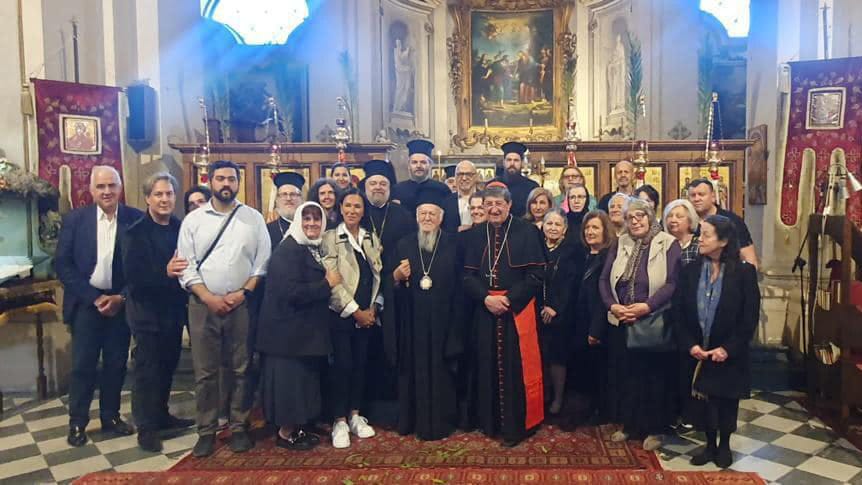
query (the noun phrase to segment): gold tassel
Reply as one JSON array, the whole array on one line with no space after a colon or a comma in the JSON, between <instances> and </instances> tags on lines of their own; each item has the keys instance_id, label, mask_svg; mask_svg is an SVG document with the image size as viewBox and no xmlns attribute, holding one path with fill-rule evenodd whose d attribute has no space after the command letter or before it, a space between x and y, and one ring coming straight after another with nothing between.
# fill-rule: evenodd
<instances>
[{"instance_id":1,"label":"gold tassel","mask_svg":"<svg viewBox=\"0 0 862 485\"><path fill-rule=\"evenodd\" d=\"M691 393L693 397L699 400L708 400L708 396L694 389L697 380L701 373L704 361L698 361L694 372L691 384L692 389Z\"/></svg>"}]
</instances>

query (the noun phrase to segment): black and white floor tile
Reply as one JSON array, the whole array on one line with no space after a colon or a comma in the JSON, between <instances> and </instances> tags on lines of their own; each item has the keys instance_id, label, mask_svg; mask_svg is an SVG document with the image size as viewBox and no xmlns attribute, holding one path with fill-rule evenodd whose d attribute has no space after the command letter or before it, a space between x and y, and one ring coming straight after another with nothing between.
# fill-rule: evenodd
<instances>
[{"instance_id":1,"label":"black and white floor tile","mask_svg":"<svg viewBox=\"0 0 862 485\"><path fill-rule=\"evenodd\" d=\"M7 397L5 403L6 411L0 418L0 483L28 484L41 483L66 483L86 473L105 470L128 471L154 471L168 469L191 450L197 438L192 428L165 437L163 453L144 452L138 448L135 436L115 438L102 436L99 432L97 400L92 405L92 419L88 432L91 441L82 448L72 448L65 442L68 420L65 397L38 402L26 397ZM731 438L735 459L732 470L758 472L767 482L788 485L862 484L862 453L845 440L840 438L818 419L810 417L795 400L802 395L792 391L755 393L752 398L741 403L738 432ZM696 468L689 465L689 458L703 449L703 435L693 432L680 436L666 437L665 446L658 452L663 468L670 470L718 470L714 465ZM182 416L192 416L194 411L194 396L190 391L178 390L172 394L171 411ZM130 411L130 393L124 390L121 412L128 419Z\"/></svg>"}]
</instances>

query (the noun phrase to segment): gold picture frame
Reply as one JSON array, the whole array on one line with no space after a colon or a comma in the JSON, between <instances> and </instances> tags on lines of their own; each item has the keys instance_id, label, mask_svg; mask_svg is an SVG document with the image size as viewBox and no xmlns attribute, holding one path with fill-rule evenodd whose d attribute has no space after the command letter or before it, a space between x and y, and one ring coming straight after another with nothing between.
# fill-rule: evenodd
<instances>
[{"instance_id":1,"label":"gold picture frame","mask_svg":"<svg viewBox=\"0 0 862 485\"><path fill-rule=\"evenodd\" d=\"M732 188L731 167L727 165L718 166L719 180L712 182L717 193L717 202L723 209L731 210L732 194L733 186ZM682 166L678 167L678 190L679 198L688 198L688 184L693 180L700 178L711 180L708 166Z\"/></svg>"},{"instance_id":2,"label":"gold picture frame","mask_svg":"<svg viewBox=\"0 0 862 485\"><path fill-rule=\"evenodd\" d=\"M59 114L59 125L61 130L60 137L60 149L62 153L78 155L100 155L102 151L101 120L99 117L73 114Z\"/></svg>"},{"instance_id":3,"label":"gold picture frame","mask_svg":"<svg viewBox=\"0 0 862 485\"><path fill-rule=\"evenodd\" d=\"M449 55L450 79L457 112L458 130L452 141L463 149L481 143L497 147L509 140L547 141L560 139L563 135L569 102L568 95L563 91L566 62L575 57L575 36L567 29L574 3L564 0L463 0L448 7L454 23L454 32L447 40ZM544 91L551 85L553 93L543 93L539 96L531 95L516 88L518 100L507 104L506 94L498 94L501 118L509 122L492 123L493 115L486 124L474 114L480 100L487 111L493 104L493 95L482 99L483 93L476 92L478 75L473 66L492 66L492 62L509 62L502 59L488 59L489 55L507 56L514 64L521 58L533 70L533 62L540 77L551 75L551 81L533 83L533 74L529 83ZM514 42L504 42L506 34L527 33L519 36L541 39L542 44L523 48L519 51ZM536 32L535 25L553 24L553 33ZM538 116L536 109L551 109L549 117ZM473 44L481 45L483 52L478 52ZM474 23L480 25L482 30L474 30ZM473 59L474 51L479 55Z\"/></svg>"}]
</instances>

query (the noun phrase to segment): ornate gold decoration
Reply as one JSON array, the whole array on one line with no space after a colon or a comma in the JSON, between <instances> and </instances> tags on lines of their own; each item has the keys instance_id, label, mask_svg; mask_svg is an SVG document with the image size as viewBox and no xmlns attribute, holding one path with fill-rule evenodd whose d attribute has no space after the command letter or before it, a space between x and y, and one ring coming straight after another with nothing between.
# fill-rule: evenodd
<instances>
[{"instance_id":1,"label":"ornate gold decoration","mask_svg":"<svg viewBox=\"0 0 862 485\"><path fill-rule=\"evenodd\" d=\"M449 13L453 20L453 33L447 40L450 82L457 112L458 130L451 138L451 145L457 147L462 151L477 145L485 145L485 152L491 147L497 148L504 143L512 140L541 142L558 140L563 136L568 115L563 109L556 108L552 125L529 127L493 127L471 126L471 104L472 100L471 83L472 76L471 51L471 12L475 9L498 11L525 11L541 9L554 9L554 50L553 107L565 106L570 93L563 93L563 79L566 65L575 59L576 36L567 29L574 3L568 0L462 0L449 6Z\"/></svg>"}]
</instances>

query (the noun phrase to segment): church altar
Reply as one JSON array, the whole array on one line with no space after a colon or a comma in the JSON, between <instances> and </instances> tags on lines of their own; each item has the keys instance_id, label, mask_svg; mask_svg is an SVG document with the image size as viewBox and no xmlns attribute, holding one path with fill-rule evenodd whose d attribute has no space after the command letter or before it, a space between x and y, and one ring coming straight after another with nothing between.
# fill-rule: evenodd
<instances>
[{"instance_id":1,"label":"church altar","mask_svg":"<svg viewBox=\"0 0 862 485\"><path fill-rule=\"evenodd\" d=\"M278 159L280 169L296 171L305 176L308 187L320 177L328 175L330 168L338 158L338 150L333 143L280 143L274 152L273 145L266 143L217 143L210 146L209 160L228 159L240 165L242 172L239 200L264 212L271 206L272 183L271 176L273 156ZM667 140L647 142L648 151L646 157L648 161L644 182L654 186L662 196L662 204L685 195L687 181L700 177L709 177L708 167L704 160L705 140ZM615 163L624 159L632 160L636 157L635 142L629 141L577 141L576 155L578 166L584 174L588 190L598 198L614 188L612 168ZM719 166L719 178L716 182L721 204L739 214L744 211L745 150L753 144L751 140L720 140L719 145L722 162ZM563 141L524 141L529 150L528 158L531 169L531 177L557 195L559 176L567 162L566 146L570 143ZM362 177L361 164L372 159L386 159L388 153L396 145L385 143L350 143L345 153L345 160L354 175ZM435 158L438 165L452 164L467 159L476 163L485 182L493 176L493 170L503 157L498 154L450 154ZM195 162L200 156L200 144L171 144L181 152L184 174L184 189L202 181ZM439 173L439 167L435 167L435 174Z\"/></svg>"},{"instance_id":2,"label":"church altar","mask_svg":"<svg viewBox=\"0 0 862 485\"><path fill-rule=\"evenodd\" d=\"M686 182L701 177L709 178L708 166L704 160L705 140L665 140L661 141L648 141L647 165L644 183L654 186L661 195L662 207L667 201L686 196ZM636 156L636 142L628 141L576 141L577 148L575 153L578 167L583 172L588 190L598 199L616 186L613 180L613 165L621 160L633 160ZM744 208L744 191L746 149L753 144L753 140L722 140L718 142L720 149L719 179L716 183L722 205L741 215ZM563 141L522 141L528 148L528 158L531 169L530 177L552 192L555 196L559 194L558 180L567 163L566 147L570 143ZM500 163L502 155L486 155L450 154L442 157L442 166L468 159L475 162L484 179L493 174L494 165Z\"/></svg>"},{"instance_id":3,"label":"church altar","mask_svg":"<svg viewBox=\"0 0 862 485\"><path fill-rule=\"evenodd\" d=\"M328 176L330 167L338 161L338 149L334 143L282 143L275 145L268 143L212 143L209 148L209 161L224 159L233 161L239 165L241 170L241 181L238 200L259 210L266 212L272 205L273 184L271 176L274 158L278 161L279 169L299 172L306 178L306 191L319 177ZM388 159L387 153L396 146L389 143L349 143L344 154L344 163L351 167L351 171L355 174L364 162L374 159ZM184 191L193 185L203 183L200 172L195 163L200 159L201 144L170 144L182 154L183 177Z\"/></svg>"}]
</instances>

